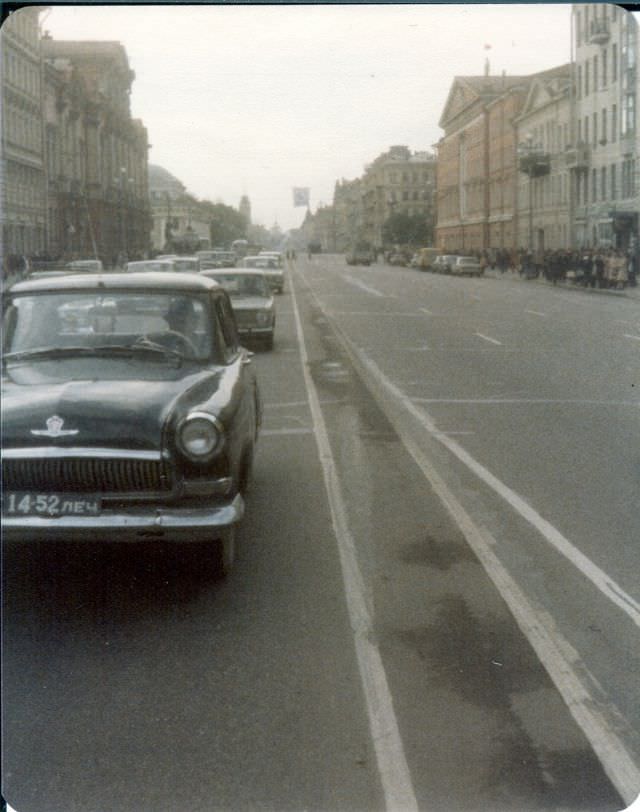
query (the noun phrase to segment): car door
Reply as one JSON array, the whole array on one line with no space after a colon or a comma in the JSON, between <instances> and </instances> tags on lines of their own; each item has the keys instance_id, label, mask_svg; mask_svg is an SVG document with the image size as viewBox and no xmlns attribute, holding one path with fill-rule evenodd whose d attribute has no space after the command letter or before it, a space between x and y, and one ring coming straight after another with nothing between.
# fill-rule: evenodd
<instances>
[{"instance_id":1,"label":"car door","mask_svg":"<svg viewBox=\"0 0 640 812\"><path fill-rule=\"evenodd\" d=\"M221 290L213 293L213 306L219 328L219 341L224 369L225 387L229 396L227 427L233 466L242 466L246 460L247 455L252 456L261 420L261 403L257 378L253 358L253 353L241 346L239 342L235 317L227 293Z\"/></svg>"}]
</instances>

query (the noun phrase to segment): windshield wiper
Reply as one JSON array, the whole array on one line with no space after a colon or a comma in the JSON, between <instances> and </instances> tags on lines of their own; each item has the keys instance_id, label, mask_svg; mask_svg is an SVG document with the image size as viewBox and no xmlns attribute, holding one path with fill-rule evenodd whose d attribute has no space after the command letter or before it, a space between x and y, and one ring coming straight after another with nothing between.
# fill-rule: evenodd
<instances>
[{"instance_id":1,"label":"windshield wiper","mask_svg":"<svg viewBox=\"0 0 640 812\"><path fill-rule=\"evenodd\" d=\"M99 345L94 347L78 346L51 348L38 348L30 350L8 353L3 356L3 362L42 358L60 358L82 356L96 356L125 355L130 357L142 353L151 353L160 354L167 358L173 358L181 361L191 358L181 353L150 341L146 341L131 345Z\"/></svg>"}]
</instances>

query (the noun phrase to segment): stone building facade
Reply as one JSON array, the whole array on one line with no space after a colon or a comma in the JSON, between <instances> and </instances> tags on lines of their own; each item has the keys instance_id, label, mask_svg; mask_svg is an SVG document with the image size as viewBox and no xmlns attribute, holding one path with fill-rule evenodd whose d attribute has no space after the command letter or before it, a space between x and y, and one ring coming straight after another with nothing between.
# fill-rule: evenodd
<instances>
[{"instance_id":1,"label":"stone building facade","mask_svg":"<svg viewBox=\"0 0 640 812\"><path fill-rule=\"evenodd\" d=\"M517 190L516 131L512 122L523 106L530 84L528 77L490 76L487 71L484 76L461 76L454 79L440 122L445 134L438 143L437 180L437 209L436 246L446 252L464 252L513 247L517 228L516 194Z\"/></svg>"},{"instance_id":2,"label":"stone building facade","mask_svg":"<svg viewBox=\"0 0 640 812\"><path fill-rule=\"evenodd\" d=\"M407 146L392 146L388 151L382 154L366 167L362 180L363 237L371 246L382 248L384 243L383 226L392 214L401 212L411 216L421 217L428 222L435 221L436 158L433 154L425 151L411 152Z\"/></svg>"},{"instance_id":3,"label":"stone building facade","mask_svg":"<svg viewBox=\"0 0 640 812\"><path fill-rule=\"evenodd\" d=\"M0 48L2 52L2 92L0 164L0 209L2 252L4 258L35 255L44 251L46 242L46 191L42 125L42 91L38 17L41 7L25 7L11 14L5 21L0 32Z\"/></svg>"},{"instance_id":4,"label":"stone building facade","mask_svg":"<svg viewBox=\"0 0 640 812\"><path fill-rule=\"evenodd\" d=\"M171 243L175 242L182 246L182 250L193 251L210 247L210 225L206 215L202 212L199 202L186 191L185 185L162 167L150 163L148 170L152 222L151 243L151 250L155 254L173 250Z\"/></svg>"},{"instance_id":5,"label":"stone building facade","mask_svg":"<svg viewBox=\"0 0 640 812\"><path fill-rule=\"evenodd\" d=\"M517 211L517 228L513 245L537 252L567 248L571 245L571 175L567 163L567 150L571 142L571 106L570 102L571 66L567 65L533 76L528 96L520 113L514 120L517 133L518 174ZM496 245L490 238L490 246Z\"/></svg>"},{"instance_id":6,"label":"stone building facade","mask_svg":"<svg viewBox=\"0 0 640 812\"><path fill-rule=\"evenodd\" d=\"M142 122L131 118L129 96L135 75L129 66L126 53L121 43L106 41L60 41L45 37L41 40L44 74L44 113L49 222L47 250L51 255L69 257L99 256L108 267L126 259L145 255L149 251L151 224L148 195L148 137Z\"/></svg>"},{"instance_id":7,"label":"stone building facade","mask_svg":"<svg viewBox=\"0 0 640 812\"><path fill-rule=\"evenodd\" d=\"M640 134L638 104L640 97L639 43L638 25L632 14L613 4L575 4L572 8L572 30L574 61L574 92L572 102L575 141L571 167L575 176L575 241L578 246L600 247L615 246L626 250L638 242L640 202Z\"/></svg>"}]
</instances>

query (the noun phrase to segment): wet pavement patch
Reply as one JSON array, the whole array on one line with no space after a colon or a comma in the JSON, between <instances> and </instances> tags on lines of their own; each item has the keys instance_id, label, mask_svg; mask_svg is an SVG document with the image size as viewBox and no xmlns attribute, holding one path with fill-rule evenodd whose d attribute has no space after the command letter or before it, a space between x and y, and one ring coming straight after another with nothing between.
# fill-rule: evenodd
<instances>
[{"instance_id":1,"label":"wet pavement patch","mask_svg":"<svg viewBox=\"0 0 640 812\"><path fill-rule=\"evenodd\" d=\"M433 568L443 572L448 570L461 561L475 560L475 556L468 546L454 542L449 539L437 539L428 532L423 540L413 542L404 546L400 551L399 558L403 563L423 566Z\"/></svg>"}]
</instances>

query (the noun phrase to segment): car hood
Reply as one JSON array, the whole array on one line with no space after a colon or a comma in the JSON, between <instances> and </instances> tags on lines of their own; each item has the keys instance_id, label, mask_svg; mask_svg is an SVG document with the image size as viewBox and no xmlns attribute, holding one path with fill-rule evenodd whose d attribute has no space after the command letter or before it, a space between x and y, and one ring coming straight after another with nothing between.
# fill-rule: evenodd
<instances>
[{"instance_id":1,"label":"car hood","mask_svg":"<svg viewBox=\"0 0 640 812\"><path fill-rule=\"evenodd\" d=\"M87 446L141 450L160 450L163 446L163 435L170 421L176 421L193 407L212 397L221 386L222 369L184 366L179 369L162 365L146 365L142 372L138 364L135 377L126 374L129 368L125 362L107 361L93 358L84 376L82 368L88 361L50 361L10 366L3 376L3 415L2 438L3 447L64 446ZM54 416L64 422L56 429L51 420Z\"/></svg>"}]
</instances>

